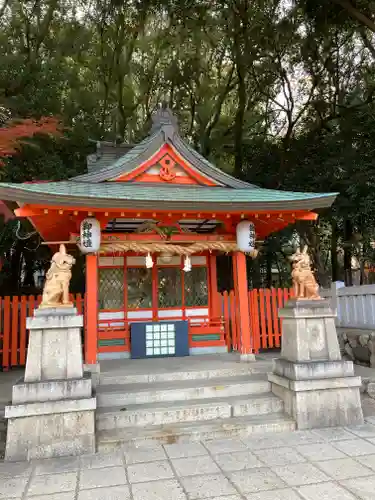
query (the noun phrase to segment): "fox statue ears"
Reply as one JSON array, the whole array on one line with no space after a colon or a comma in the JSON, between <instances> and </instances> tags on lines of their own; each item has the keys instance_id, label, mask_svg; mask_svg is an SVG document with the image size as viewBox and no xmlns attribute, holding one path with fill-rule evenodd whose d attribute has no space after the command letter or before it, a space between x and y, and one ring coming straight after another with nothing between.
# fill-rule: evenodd
<instances>
[{"instance_id":1,"label":"fox statue ears","mask_svg":"<svg viewBox=\"0 0 375 500\"><path fill-rule=\"evenodd\" d=\"M301 253L300 247L299 249L298 247L295 252L290 258L292 260L296 257L298 257L302 255L304 256L308 254L308 247L309 246L305 245Z\"/></svg>"},{"instance_id":2,"label":"fox statue ears","mask_svg":"<svg viewBox=\"0 0 375 500\"><path fill-rule=\"evenodd\" d=\"M60 244L59 251L60 254L65 255L66 255L66 248L64 244Z\"/></svg>"}]
</instances>

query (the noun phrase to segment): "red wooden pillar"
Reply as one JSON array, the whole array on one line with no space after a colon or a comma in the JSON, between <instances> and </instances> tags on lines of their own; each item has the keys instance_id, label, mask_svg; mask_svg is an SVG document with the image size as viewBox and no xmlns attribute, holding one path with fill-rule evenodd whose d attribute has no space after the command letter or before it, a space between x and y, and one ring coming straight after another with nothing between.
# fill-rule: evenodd
<instances>
[{"instance_id":1,"label":"red wooden pillar","mask_svg":"<svg viewBox=\"0 0 375 500\"><path fill-rule=\"evenodd\" d=\"M219 299L217 287L217 263L216 254L210 253L208 257L209 277L209 289L210 317L213 318L220 318L222 315L222 305Z\"/></svg>"},{"instance_id":2,"label":"red wooden pillar","mask_svg":"<svg viewBox=\"0 0 375 500\"><path fill-rule=\"evenodd\" d=\"M233 274L237 307L239 320L238 324L239 334L239 344L238 349L241 353L241 357L245 360L250 360L254 359L253 348L253 344L251 336L250 317L250 309L247 278L246 259L245 253L240 252L235 252L233 255Z\"/></svg>"},{"instance_id":3,"label":"red wooden pillar","mask_svg":"<svg viewBox=\"0 0 375 500\"><path fill-rule=\"evenodd\" d=\"M97 255L93 254L86 255L86 294L85 313L86 317L85 326L85 363L91 365L97 363L97 341L98 319L98 260Z\"/></svg>"}]
</instances>

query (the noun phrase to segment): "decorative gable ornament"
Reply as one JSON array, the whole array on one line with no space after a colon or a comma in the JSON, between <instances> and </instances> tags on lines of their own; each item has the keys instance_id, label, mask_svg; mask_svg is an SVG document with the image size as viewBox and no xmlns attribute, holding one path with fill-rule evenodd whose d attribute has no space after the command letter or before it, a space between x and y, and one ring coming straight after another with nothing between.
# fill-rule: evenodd
<instances>
[{"instance_id":1,"label":"decorative gable ornament","mask_svg":"<svg viewBox=\"0 0 375 500\"><path fill-rule=\"evenodd\" d=\"M81 222L80 227L80 248L81 252L85 254L92 253L96 253L99 251L101 242L101 229L100 224L98 220L94 218L86 218Z\"/></svg>"},{"instance_id":2,"label":"decorative gable ornament","mask_svg":"<svg viewBox=\"0 0 375 500\"><path fill-rule=\"evenodd\" d=\"M237 246L239 250L246 253L254 251L255 247L255 243L256 237L255 232L255 228L254 224L250 221L245 220L241 222L237 225L236 232L237 242Z\"/></svg>"},{"instance_id":3,"label":"decorative gable ornament","mask_svg":"<svg viewBox=\"0 0 375 500\"><path fill-rule=\"evenodd\" d=\"M163 158L159 161L160 167L159 175L161 179L167 182L169 182L173 181L176 177L176 173L173 169L176 165L176 163L168 156L170 155L165 155L167 156Z\"/></svg>"}]
</instances>

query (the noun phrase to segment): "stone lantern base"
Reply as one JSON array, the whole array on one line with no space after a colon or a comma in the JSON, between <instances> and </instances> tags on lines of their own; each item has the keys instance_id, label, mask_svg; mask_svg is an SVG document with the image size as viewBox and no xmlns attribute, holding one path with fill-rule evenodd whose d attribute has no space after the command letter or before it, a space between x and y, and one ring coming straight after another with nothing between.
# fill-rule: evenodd
<instances>
[{"instance_id":1,"label":"stone lantern base","mask_svg":"<svg viewBox=\"0 0 375 500\"><path fill-rule=\"evenodd\" d=\"M352 361L342 361L334 321L335 315L327 300L291 300L279 312L279 316L282 320L282 344L281 357L273 361L273 371L268 377L274 394L283 399L286 412L295 419L298 429L308 429L333 426L343 426L364 423L360 397L361 377L354 376L354 369Z\"/></svg>"},{"instance_id":2,"label":"stone lantern base","mask_svg":"<svg viewBox=\"0 0 375 500\"><path fill-rule=\"evenodd\" d=\"M5 416L8 422L5 460L16 461L93 453L95 449L95 419L96 399L93 395L91 376L83 373L81 333L83 318L77 314L76 308L37 309L33 317L27 319L27 327L30 331L27 360L24 381L13 386L12 405L5 408Z\"/></svg>"}]
</instances>

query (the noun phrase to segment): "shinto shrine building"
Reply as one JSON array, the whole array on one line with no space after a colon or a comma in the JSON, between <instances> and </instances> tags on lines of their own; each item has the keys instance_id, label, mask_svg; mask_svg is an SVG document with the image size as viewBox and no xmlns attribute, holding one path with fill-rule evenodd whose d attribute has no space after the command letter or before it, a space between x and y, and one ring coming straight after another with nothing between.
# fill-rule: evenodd
<instances>
[{"instance_id":1,"label":"shinto shrine building","mask_svg":"<svg viewBox=\"0 0 375 500\"><path fill-rule=\"evenodd\" d=\"M236 230L240 222L251 221L258 241L298 220L314 220L318 217L314 211L328 207L333 203L336 195L293 192L263 189L234 178L214 166L184 141L179 134L176 119L168 109L161 109L154 115L151 132L142 142L130 149L120 145L99 144L96 153L88 157L88 172L67 181L22 184L0 183L0 200L17 202L16 216L28 218L44 240L55 250L61 241L77 244L82 222L90 217L100 224L101 239L100 251L86 254L85 331L85 362L92 365L99 359L185 355L227 351L226 333L217 291L217 255L223 252L233 254L233 278L238 310L240 337L238 349L245 356L253 352L247 289L246 254L239 248Z\"/></svg>"}]
</instances>

